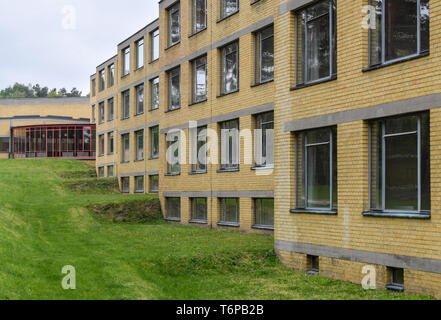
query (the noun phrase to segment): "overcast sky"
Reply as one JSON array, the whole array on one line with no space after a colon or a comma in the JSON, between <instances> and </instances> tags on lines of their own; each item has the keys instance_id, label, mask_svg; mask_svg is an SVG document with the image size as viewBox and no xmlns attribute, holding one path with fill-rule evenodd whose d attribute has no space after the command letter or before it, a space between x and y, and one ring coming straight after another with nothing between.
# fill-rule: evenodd
<instances>
[{"instance_id":1,"label":"overcast sky","mask_svg":"<svg viewBox=\"0 0 441 320\"><path fill-rule=\"evenodd\" d=\"M136 32L158 17L158 0L13 0L0 0L0 89L7 87L17 82L27 84L31 83L52 88L66 87L69 91L72 87L77 87L86 96L89 92L89 76L95 72L95 67L117 53L117 44Z\"/></svg>"}]
</instances>

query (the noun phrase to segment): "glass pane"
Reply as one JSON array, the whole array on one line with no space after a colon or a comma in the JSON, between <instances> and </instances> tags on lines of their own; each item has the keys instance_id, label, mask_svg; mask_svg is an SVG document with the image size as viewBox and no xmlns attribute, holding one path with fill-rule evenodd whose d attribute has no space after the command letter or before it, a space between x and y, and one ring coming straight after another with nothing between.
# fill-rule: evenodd
<instances>
[{"instance_id":1,"label":"glass pane","mask_svg":"<svg viewBox=\"0 0 441 320\"><path fill-rule=\"evenodd\" d=\"M225 57L224 80L225 84L224 85L224 89L225 93L231 92L237 90L238 86L238 82L237 57L236 44L234 44L225 48Z\"/></svg>"},{"instance_id":2,"label":"glass pane","mask_svg":"<svg viewBox=\"0 0 441 320\"><path fill-rule=\"evenodd\" d=\"M195 4L193 22L194 20L194 32L198 32L206 27L206 0L194 0Z\"/></svg>"},{"instance_id":3,"label":"glass pane","mask_svg":"<svg viewBox=\"0 0 441 320\"><path fill-rule=\"evenodd\" d=\"M159 107L159 78L154 78L156 79L152 80L152 104L151 108L154 109L160 108Z\"/></svg>"},{"instance_id":4,"label":"glass pane","mask_svg":"<svg viewBox=\"0 0 441 320\"><path fill-rule=\"evenodd\" d=\"M330 41L329 18L329 14L325 14L320 17L308 22L306 26L307 30L306 48L307 48L306 54L307 74L307 81L313 81L330 76Z\"/></svg>"},{"instance_id":5,"label":"glass pane","mask_svg":"<svg viewBox=\"0 0 441 320\"><path fill-rule=\"evenodd\" d=\"M382 61L382 19L382 6L383 0L371 0L371 5L375 12L375 20L370 22L371 25L369 30L370 38L370 65L380 64Z\"/></svg>"},{"instance_id":6,"label":"glass pane","mask_svg":"<svg viewBox=\"0 0 441 320\"><path fill-rule=\"evenodd\" d=\"M153 32L152 49L152 61L158 59L159 57L159 30L157 30Z\"/></svg>"},{"instance_id":7,"label":"glass pane","mask_svg":"<svg viewBox=\"0 0 441 320\"><path fill-rule=\"evenodd\" d=\"M264 32L262 32L261 53L261 81L267 81L273 79L274 73L274 38L272 35L272 26L270 29L271 35L266 38Z\"/></svg>"},{"instance_id":8,"label":"glass pane","mask_svg":"<svg viewBox=\"0 0 441 320\"><path fill-rule=\"evenodd\" d=\"M137 50L138 48L137 56L138 60L137 61L137 67L139 68L143 66L144 64L144 42L145 41L141 40L137 43Z\"/></svg>"},{"instance_id":9,"label":"glass pane","mask_svg":"<svg viewBox=\"0 0 441 320\"><path fill-rule=\"evenodd\" d=\"M175 70L170 73L170 107L171 107L175 108L180 106L180 79L179 70Z\"/></svg>"},{"instance_id":10,"label":"glass pane","mask_svg":"<svg viewBox=\"0 0 441 320\"><path fill-rule=\"evenodd\" d=\"M386 195L386 209L399 210L418 210L418 151L417 134L411 134L407 135L389 137L385 138L386 156L385 154L386 177L385 189Z\"/></svg>"},{"instance_id":11,"label":"glass pane","mask_svg":"<svg viewBox=\"0 0 441 320\"><path fill-rule=\"evenodd\" d=\"M385 126L386 134L395 134L400 133L413 132L418 130L418 116L410 116L408 117L392 118L384 120Z\"/></svg>"},{"instance_id":12,"label":"glass pane","mask_svg":"<svg viewBox=\"0 0 441 320\"><path fill-rule=\"evenodd\" d=\"M206 75L206 58L204 57L195 61L195 73L194 77L195 81L195 101L201 101L205 99L206 99L206 86L207 82Z\"/></svg>"},{"instance_id":13,"label":"glass pane","mask_svg":"<svg viewBox=\"0 0 441 320\"><path fill-rule=\"evenodd\" d=\"M430 23L429 6L429 0L421 0L420 3L420 10L421 14L420 19L421 26L420 24L421 32L421 51L425 51L430 49L430 32L429 27Z\"/></svg>"},{"instance_id":14,"label":"glass pane","mask_svg":"<svg viewBox=\"0 0 441 320\"><path fill-rule=\"evenodd\" d=\"M391 60L403 57L417 53L417 25L418 21L417 16L417 0L388 0L386 3L385 26L386 50L386 60Z\"/></svg>"},{"instance_id":15,"label":"glass pane","mask_svg":"<svg viewBox=\"0 0 441 320\"><path fill-rule=\"evenodd\" d=\"M307 207L312 208L330 208L330 144L325 144L323 145L312 146L306 148L307 156Z\"/></svg>"},{"instance_id":16,"label":"glass pane","mask_svg":"<svg viewBox=\"0 0 441 320\"><path fill-rule=\"evenodd\" d=\"M144 86L142 85L138 87L137 88L137 114L140 114L144 112Z\"/></svg>"},{"instance_id":17,"label":"glass pane","mask_svg":"<svg viewBox=\"0 0 441 320\"><path fill-rule=\"evenodd\" d=\"M323 143L330 142L330 130L326 128L327 129L320 129L316 130L308 131L306 135L307 135L307 145L319 143Z\"/></svg>"},{"instance_id":18,"label":"glass pane","mask_svg":"<svg viewBox=\"0 0 441 320\"><path fill-rule=\"evenodd\" d=\"M238 0L223 0L224 2L224 16L227 16L237 11L238 4Z\"/></svg>"},{"instance_id":19,"label":"glass pane","mask_svg":"<svg viewBox=\"0 0 441 320\"><path fill-rule=\"evenodd\" d=\"M179 4L171 9L170 10L170 45L177 43L180 39L180 21Z\"/></svg>"}]
</instances>

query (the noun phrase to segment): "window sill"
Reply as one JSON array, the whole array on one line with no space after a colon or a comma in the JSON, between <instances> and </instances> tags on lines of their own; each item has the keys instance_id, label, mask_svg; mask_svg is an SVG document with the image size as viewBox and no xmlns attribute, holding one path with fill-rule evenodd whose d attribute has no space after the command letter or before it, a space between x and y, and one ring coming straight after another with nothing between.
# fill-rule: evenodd
<instances>
[{"instance_id":1,"label":"window sill","mask_svg":"<svg viewBox=\"0 0 441 320\"><path fill-rule=\"evenodd\" d=\"M135 192L133 193L138 194L144 194L144 191L142 190L135 190Z\"/></svg>"},{"instance_id":2,"label":"window sill","mask_svg":"<svg viewBox=\"0 0 441 320\"><path fill-rule=\"evenodd\" d=\"M179 222L182 220L179 218L175 218L169 217L171 218L165 218L166 221Z\"/></svg>"},{"instance_id":3,"label":"window sill","mask_svg":"<svg viewBox=\"0 0 441 320\"><path fill-rule=\"evenodd\" d=\"M266 230L270 230L274 231L274 226L266 225L252 225L252 228L255 229Z\"/></svg>"},{"instance_id":4,"label":"window sill","mask_svg":"<svg viewBox=\"0 0 441 320\"><path fill-rule=\"evenodd\" d=\"M239 92L239 89L236 89L236 90L229 92L225 93L221 93L221 94L216 97L219 98L232 94Z\"/></svg>"},{"instance_id":5,"label":"window sill","mask_svg":"<svg viewBox=\"0 0 441 320\"><path fill-rule=\"evenodd\" d=\"M107 122L111 122L115 120L113 119L108 119Z\"/></svg>"},{"instance_id":6,"label":"window sill","mask_svg":"<svg viewBox=\"0 0 441 320\"><path fill-rule=\"evenodd\" d=\"M133 71L137 72L140 71L144 69L144 66L140 66L142 67L139 67Z\"/></svg>"},{"instance_id":7,"label":"window sill","mask_svg":"<svg viewBox=\"0 0 441 320\"><path fill-rule=\"evenodd\" d=\"M159 192L159 190L149 190L149 193L154 194L160 193Z\"/></svg>"},{"instance_id":8,"label":"window sill","mask_svg":"<svg viewBox=\"0 0 441 320\"><path fill-rule=\"evenodd\" d=\"M191 171L187 173L189 174L187 175L193 175L206 174L209 172L205 171Z\"/></svg>"},{"instance_id":9,"label":"window sill","mask_svg":"<svg viewBox=\"0 0 441 320\"><path fill-rule=\"evenodd\" d=\"M180 44L181 41L179 41L175 43L170 45L164 49L165 51L170 49Z\"/></svg>"},{"instance_id":10,"label":"window sill","mask_svg":"<svg viewBox=\"0 0 441 320\"><path fill-rule=\"evenodd\" d=\"M251 170L269 170L274 169L274 166L272 165L268 166L256 166L251 168Z\"/></svg>"},{"instance_id":11,"label":"window sill","mask_svg":"<svg viewBox=\"0 0 441 320\"><path fill-rule=\"evenodd\" d=\"M150 61L149 64L152 64L160 60L159 59L158 57L157 59L153 60Z\"/></svg>"},{"instance_id":12,"label":"window sill","mask_svg":"<svg viewBox=\"0 0 441 320\"><path fill-rule=\"evenodd\" d=\"M121 121L123 121L131 118L129 117L124 117L126 118L121 118Z\"/></svg>"},{"instance_id":13,"label":"window sill","mask_svg":"<svg viewBox=\"0 0 441 320\"><path fill-rule=\"evenodd\" d=\"M109 153L106 155L110 156L114 155L114 153Z\"/></svg>"},{"instance_id":14,"label":"window sill","mask_svg":"<svg viewBox=\"0 0 441 320\"><path fill-rule=\"evenodd\" d=\"M163 113L167 113L172 112L178 110L182 109L180 108L182 107L174 107L176 108L168 109Z\"/></svg>"},{"instance_id":15,"label":"window sill","mask_svg":"<svg viewBox=\"0 0 441 320\"><path fill-rule=\"evenodd\" d=\"M332 81L337 80L337 75L331 75L333 76L329 77L323 79L308 83L302 84L300 84L294 87L290 88L290 91L292 91L308 87L324 83Z\"/></svg>"},{"instance_id":16,"label":"window sill","mask_svg":"<svg viewBox=\"0 0 441 320\"><path fill-rule=\"evenodd\" d=\"M125 164L130 163L130 161L121 161L121 164Z\"/></svg>"},{"instance_id":17,"label":"window sill","mask_svg":"<svg viewBox=\"0 0 441 320\"><path fill-rule=\"evenodd\" d=\"M188 221L190 222L188 223L201 224L207 224L208 222L207 220L203 220L193 219Z\"/></svg>"},{"instance_id":18,"label":"window sill","mask_svg":"<svg viewBox=\"0 0 441 320\"><path fill-rule=\"evenodd\" d=\"M148 160L154 160L159 159L159 156L151 156L153 157L149 157Z\"/></svg>"},{"instance_id":19,"label":"window sill","mask_svg":"<svg viewBox=\"0 0 441 320\"><path fill-rule=\"evenodd\" d=\"M187 37L190 38L199 34L200 33L201 33L206 30L207 30L207 27L204 27L203 29L196 31L192 33Z\"/></svg>"},{"instance_id":20,"label":"window sill","mask_svg":"<svg viewBox=\"0 0 441 320\"><path fill-rule=\"evenodd\" d=\"M313 270L309 270L305 273L308 275L310 275L314 276L319 275L319 271Z\"/></svg>"},{"instance_id":21,"label":"window sill","mask_svg":"<svg viewBox=\"0 0 441 320\"><path fill-rule=\"evenodd\" d=\"M163 175L165 176L178 176L182 173L178 172L180 173L167 173Z\"/></svg>"},{"instance_id":22,"label":"window sill","mask_svg":"<svg viewBox=\"0 0 441 320\"><path fill-rule=\"evenodd\" d=\"M218 19L216 23L219 23L233 16L239 12L239 9L236 10L236 11L230 14L219 19Z\"/></svg>"},{"instance_id":23,"label":"window sill","mask_svg":"<svg viewBox=\"0 0 441 320\"><path fill-rule=\"evenodd\" d=\"M251 2L250 5L253 5L261 1L259 0L255 0Z\"/></svg>"},{"instance_id":24,"label":"window sill","mask_svg":"<svg viewBox=\"0 0 441 320\"><path fill-rule=\"evenodd\" d=\"M291 208L290 213L299 214L309 214L326 215L338 215L338 214L337 210L327 210L309 209L292 209Z\"/></svg>"},{"instance_id":25,"label":"window sill","mask_svg":"<svg viewBox=\"0 0 441 320\"><path fill-rule=\"evenodd\" d=\"M399 285L386 285L385 288L392 291L402 292L404 291L404 287Z\"/></svg>"},{"instance_id":26,"label":"window sill","mask_svg":"<svg viewBox=\"0 0 441 320\"><path fill-rule=\"evenodd\" d=\"M208 101L208 99L206 98L203 100L197 101L191 102L193 103L188 104L189 107L195 105L203 103Z\"/></svg>"},{"instance_id":27,"label":"window sill","mask_svg":"<svg viewBox=\"0 0 441 320\"><path fill-rule=\"evenodd\" d=\"M216 224L220 226L235 227L240 227L240 224L239 223L227 222L219 222Z\"/></svg>"},{"instance_id":28,"label":"window sill","mask_svg":"<svg viewBox=\"0 0 441 320\"><path fill-rule=\"evenodd\" d=\"M149 112L156 111L154 110L159 110L159 107L153 109L151 108L150 107Z\"/></svg>"},{"instance_id":29,"label":"window sill","mask_svg":"<svg viewBox=\"0 0 441 320\"><path fill-rule=\"evenodd\" d=\"M274 79L270 79L272 80L269 80L261 82L255 82L255 83L251 85L251 88L263 85L269 83L274 82Z\"/></svg>"},{"instance_id":30,"label":"window sill","mask_svg":"<svg viewBox=\"0 0 441 320\"><path fill-rule=\"evenodd\" d=\"M145 160L143 159L138 159L134 160L135 164L137 162L141 162Z\"/></svg>"},{"instance_id":31,"label":"window sill","mask_svg":"<svg viewBox=\"0 0 441 320\"><path fill-rule=\"evenodd\" d=\"M127 78L130 74L130 72L126 74L121 76L121 79Z\"/></svg>"},{"instance_id":32,"label":"window sill","mask_svg":"<svg viewBox=\"0 0 441 320\"><path fill-rule=\"evenodd\" d=\"M142 115L144 115L144 112L140 113L138 113L134 115L136 117Z\"/></svg>"},{"instance_id":33,"label":"window sill","mask_svg":"<svg viewBox=\"0 0 441 320\"><path fill-rule=\"evenodd\" d=\"M393 212L371 211L366 211L368 212L363 212L362 215L366 217L376 217L391 218L395 218L416 219L422 219L426 220L431 218L431 214L427 211L423 211L419 213L411 212L399 212L393 213Z\"/></svg>"},{"instance_id":34,"label":"window sill","mask_svg":"<svg viewBox=\"0 0 441 320\"><path fill-rule=\"evenodd\" d=\"M233 168L229 169L220 169L215 172L219 173L234 172L238 172L241 170L238 168Z\"/></svg>"},{"instance_id":35,"label":"window sill","mask_svg":"<svg viewBox=\"0 0 441 320\"><path fill-rule=\"evenodd\" d=\"M120 193L125 194L129 194L131 192L127 191L123 191Z\"/></svg>"},{"instance_id":36,"label":"window sill","mask_svg":"<svg viewBox=\"0 0 441 320\"><path fill-rule=\"evenodd\" d=\"M391 62L387 62L383 64L381 64L373 65L363 69L362 70L363 73L375 70L394 65L401 63L406 62L417 59L425 57L430 55L430 53L431 52L427 51L422 53L421 54L415 55Z\"/></svg>"}]
</instances>

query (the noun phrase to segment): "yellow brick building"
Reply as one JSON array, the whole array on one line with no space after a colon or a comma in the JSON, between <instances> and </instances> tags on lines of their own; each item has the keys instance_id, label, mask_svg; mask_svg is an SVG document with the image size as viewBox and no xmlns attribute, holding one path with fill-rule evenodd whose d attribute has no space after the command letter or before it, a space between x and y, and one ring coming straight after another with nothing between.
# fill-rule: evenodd
<instances>
[{"instance_id":1,"label":"yellow brick building","mask_svg":"<svg viewBox=\"0 0 441 320\"><path fill-rule=\"evenodd\" d=\"M441 123L439 25L441 6L436 1L360 0L321 1L293 0L188 1L162 0L159 18L120 44L117 55L99 66L91 79L93 115L97 122L97 150L101 150L96 166L101 175L118 175L123 192L159 192L165 218L173 222L221 228L268 233L274 228L276 252L284 263L297 269L357 283L368 278L369 285L441 296L440 207L438 131ZM203 155L211 160L204 166L199 163L199 141L214 148ZM274 150L270 135L274 131ZM107 115L113 106L113 117Z\"/></svg>"},{"instance_id":2,"label":"yellow brick building","mask_svg":"<svg viewBox=\"0 0 441 320\"><path fill-rule=\"evenodd\" d=\"M90 139L92 139L92 132L95 126L90 126L90 111L89 98L83 97L78 98L42 98L8 99L0 99L0 159L17 158L33 158L37 157L44 158L48 157L53 158L57 157L94 159L95 157L91 151L90 155L75 154L76 148L68 149L68 144L65 146L61 144L51 145L55 137L52 133L56 132L61 138L61 134L70 130L83 132L83 128L87 128ZM48 147L44 141L44 148L42 147L44 138L40 134L44 131L43 136L46 135L51 142ZM38 139L33 133L38 128ZM94 149L94 143L90 142L90 149ZM19 136L18 132L22 131L24 136ZM17 135L14 144L14 131ZM18 145L17 139L20 139L21 145ZM53 152L55 147L56 152Z\"/></svg>"}]
</instances>

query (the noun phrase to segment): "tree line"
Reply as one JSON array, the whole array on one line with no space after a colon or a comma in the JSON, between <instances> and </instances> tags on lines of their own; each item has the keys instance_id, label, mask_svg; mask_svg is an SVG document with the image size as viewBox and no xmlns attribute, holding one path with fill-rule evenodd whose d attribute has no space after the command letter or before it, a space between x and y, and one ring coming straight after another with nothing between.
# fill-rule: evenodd
<instances>
[{"instance_id":1,"label":"tree line","mask_svg":"<svg viewBox=\"0 0 441 320\"><path fill-rule=\"evenodd\" d=\"M33 85L32 84L26 85L19 83L15 83L15 84L4 89L0 90L0 98L11 98L9 99L18 98L46 98L77 97L81 97L83 93L74 87L69 92L64 88L58 89L56 88L50 89L47 87L41 87L39 84Z\"/></svg>"}]
</instances>

